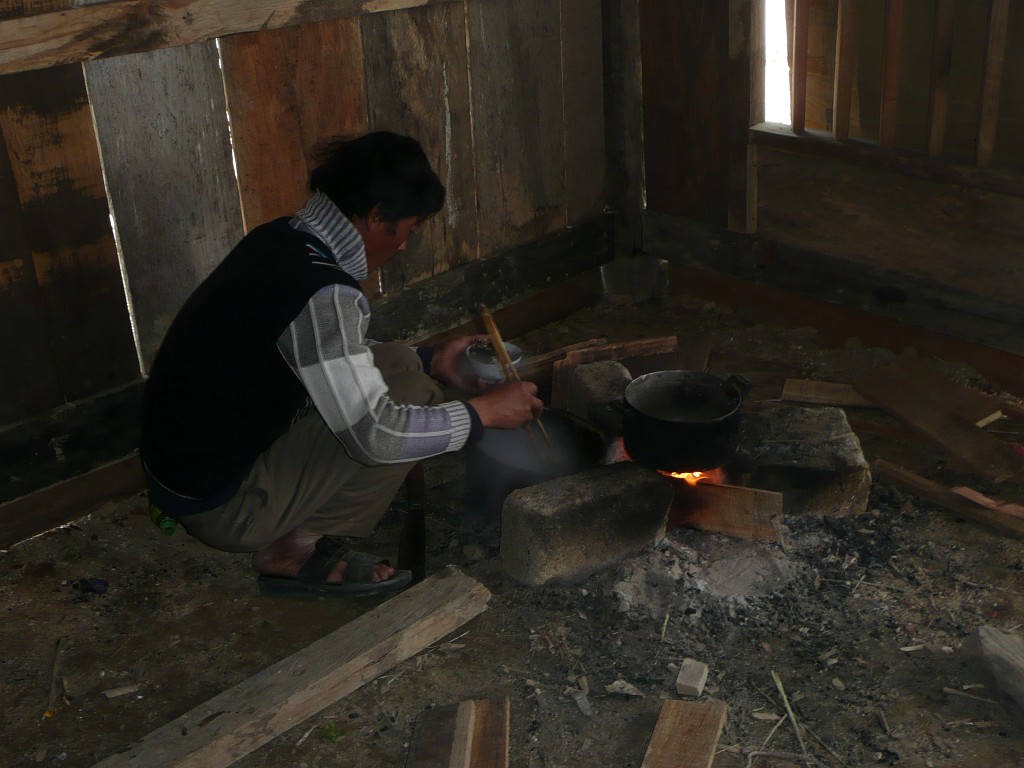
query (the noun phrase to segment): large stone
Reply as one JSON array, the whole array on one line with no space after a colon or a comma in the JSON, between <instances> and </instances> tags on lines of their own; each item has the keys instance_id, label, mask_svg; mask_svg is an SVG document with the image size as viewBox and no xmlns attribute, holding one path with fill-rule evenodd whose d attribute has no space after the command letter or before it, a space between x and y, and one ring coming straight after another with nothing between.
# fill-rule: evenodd
<instances>
[{"instance_id":1,"label":"large stone","mask_svg":"<svg viewBox=\"0 0 1024 768\"><path fill-rule=\"evenodd\" d=\"M850 426L844 410L832 407L807 407L785 406L742 414L739 448L735 464L744 468L744 478L729 478L734 483L783 493L783 512L788 515L844 516L862 514L866 511L872 477L858 438Z\"/></svg>"},{"instance_id":2,"label":"large stone","mask_svg":"<svg viewBox=\"0 0 1024 768\"><path fill-rule=\"evenodd\" d=\"M503 567L511 577L526 585L537 586L549 583L577 583L594 573L637 552L664 536L666 519L673 497L671 481L657 473L629 462L620 462L513 491L503 504L500 552Z\"/></svg>"},{"instance_id":3,"label":"large stone","mask_svg":"<svg viewBox=\"0 0 1024 768\"><path fill-rule=\"evenodd\" d=\"M633 378L630 372L621 362L610 360L583 364L569 370L566 390L566 409L593 425L607 437L616 436L622 434L624 391Z\"/></svg>"}]
</instances>

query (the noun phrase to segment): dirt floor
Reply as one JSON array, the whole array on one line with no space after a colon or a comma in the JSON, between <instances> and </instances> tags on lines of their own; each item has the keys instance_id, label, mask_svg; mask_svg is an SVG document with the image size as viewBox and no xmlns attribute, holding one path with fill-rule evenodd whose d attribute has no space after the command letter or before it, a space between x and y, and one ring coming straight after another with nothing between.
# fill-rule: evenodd
<instances>
[{"instance_id":1,"label":"dirt floor","mask_svg":"<svg viewBox=\"0 0 1024 768\"><path fill-rule=\"evenodd\" d=\"M700 660L711 668L705 694L729 705L715 766L1024 766L1024 720L1006 710L969 661L967 642L981 624L1018 632L1024 622L1024 544L947 515L931 504L876 480L865 514L848 518L786 516L784 545L749 542L678 528L646 550L572 587L525 588L502 573L496 536L463 525L464 459L449 455L426 463L429 571L454 564L494 593L487 610L457 631L238 761L238 766L403 766L417 715L425 710L471 698L510 698L512 767L640 766L664 698L675 698L675 670L685 657ZM375 601L316 603L258 596L247 556L212 551L182 533L162 538L145 515L143 497L131 497L0 554L0 719L0 766L89 766L375 607ZM623 340L677 333L712 339L712 372L745 374L756 384L748 402L777 399L787 376L849 382L853 375L893 360L891 353L850 342L840 350L820 344L813 331L744 323L726 309L680 297L637 306L605 304L516 340L530 354L598 336ZM1022 488L1004 483L996 490L951 470L943 456L921 443L863 433L865 456L886 458L948 485L961 482L1020 503ZM400 498L368 546L394 556L401 522ZM950 362L944 371L961 383L1004 396L972 371ZM772 673L780 680L804 734L801 748ZM61 664L53 688L53 666L59 639ZM92 578L106 580L106 592L94 592ZM627 683L634 695L608 691ZM1013 431L1005 420L988 429Z\"/></svg>"}]
</instances>

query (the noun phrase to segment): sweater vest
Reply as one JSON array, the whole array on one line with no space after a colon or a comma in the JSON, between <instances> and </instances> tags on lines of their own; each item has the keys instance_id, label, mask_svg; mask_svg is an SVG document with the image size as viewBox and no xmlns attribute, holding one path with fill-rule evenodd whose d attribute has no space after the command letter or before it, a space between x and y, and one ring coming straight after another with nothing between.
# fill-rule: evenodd
<instances>
[{"instance_id":1,"label":"sweater vest","mask_svg":"<svg viewBox=\"0 0 1024 768\"><path fill-rule=\"evenodd\" d=\"M258 455L270 446L311 405L305 389L276 346L278 339L315 293L330 284L359 285L328 256L329 250L318 238L290 227L287 217L264 224L248 233L187 300L164 337L144 389L140 454L152 488L158 487L162 504L170 514L202 511L225 503L241 484Z\"/></svg>"}]
</instances>

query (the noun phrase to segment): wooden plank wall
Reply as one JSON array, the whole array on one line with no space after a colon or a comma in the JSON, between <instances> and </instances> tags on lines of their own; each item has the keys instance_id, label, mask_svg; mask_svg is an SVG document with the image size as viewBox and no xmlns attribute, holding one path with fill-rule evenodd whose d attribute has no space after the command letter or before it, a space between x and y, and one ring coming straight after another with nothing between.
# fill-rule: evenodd
<instances>
[{"instance_id":1,"label":"wooden plank wall","mask_svg":"<svg viewBox=\"0 0 1024 768\"><path fill-rule=\"evenodd\" d=\"M137 377L138 370L114 240L110 225L101 167L82 70L70 65L0 77L0 131L6 152L0 167L0 193L3 197L4 251L0 305L5 337L0 423L9 423L116 386Z\"/></svg>"},{"instance_id":2,"label":"wooden plank wall","mask_svg":"<svg viewBox=\"0 0 1024 768\"><path fill-rule=\"evenodd\" d=\"M334 136L386 129L419 137L448 190L448 205L421 232L417 243L381 277L388 292L544 237L599 215L605 201L602 6L600 1L380 0L371 5L353 0L263 0L226 6L206 0L173 3L174 14L151 3L127 0L114 3L5 3L0 16L0 100L0 223L6 246L0 254L0 332L6 360L15 361L0 379L0 427L139 379L182 301L245 230L276 216L290 214L304 202L314 148ZM130 318L110 214L114 219L132 313Z\"/></svg>"}]
</instances>

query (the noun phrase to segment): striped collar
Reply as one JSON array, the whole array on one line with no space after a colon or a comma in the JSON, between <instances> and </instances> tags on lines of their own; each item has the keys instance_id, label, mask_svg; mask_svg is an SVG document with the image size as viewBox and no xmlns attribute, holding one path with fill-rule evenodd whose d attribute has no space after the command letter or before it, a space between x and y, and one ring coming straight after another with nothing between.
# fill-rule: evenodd
<instances>
[{"instance_id":1,"label":"striped collar","mask_svg":"<svg viewBox=\"0 0 1024 768\"><path fill-rule=\"evenodd\" d=\"M320 239L329 247L334 258L340 268L356 280L364 280L369 276L364 242L358 231L350 221L324 193L316 191L302 209L297 212L291 223L297 229L308 231Z\"/></svg>"}]
</instances>

